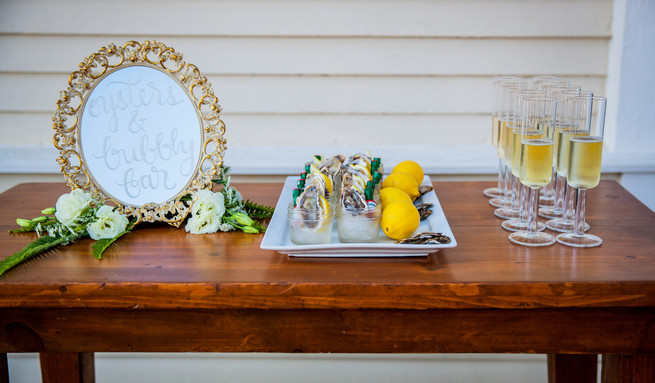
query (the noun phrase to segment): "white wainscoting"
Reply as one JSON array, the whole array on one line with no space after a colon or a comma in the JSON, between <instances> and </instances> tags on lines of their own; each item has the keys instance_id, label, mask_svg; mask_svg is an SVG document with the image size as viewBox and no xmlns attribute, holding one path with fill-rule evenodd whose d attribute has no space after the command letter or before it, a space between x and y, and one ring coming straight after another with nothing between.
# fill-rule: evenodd
<instances>
[{"instance_id":1,"label":"white wainscoting","mask_svg":"<svg viewBox=\"0 0 655 383\"><path fill-rule=\"evenodd\" d=\"M514 354L425 354L262 354L256 353L200 354L173 353L169 354L115 353L98 353L95 358L96 383L121 383L128 382L151 383L225 383L229 382L250 383L304 383L308 382L319 383L345 382L368 383L419 383L424 382L455 383L459 382L512 383L528 382L533 383L547 383L546 355ZM40 381L38 354L9 354L11 383L31 383Z\"/></svg>"}]
</instances>

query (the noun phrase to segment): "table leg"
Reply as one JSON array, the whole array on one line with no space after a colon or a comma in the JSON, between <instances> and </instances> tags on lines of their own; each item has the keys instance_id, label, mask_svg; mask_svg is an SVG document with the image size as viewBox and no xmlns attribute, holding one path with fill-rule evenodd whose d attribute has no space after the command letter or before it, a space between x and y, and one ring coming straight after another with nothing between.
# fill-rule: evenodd
<instances>
[{"instance_id":1,"label":"table leg","mask_svg":"<svg viewBox=\"0 0 655 383\"><path fill-rule=\"evenodd\" d=\"M603 355L602 364L602 383L646 383L655 381L655 355L621 355L610 354Z\"/></svg>"},{"instance_id":2,"label":"table leg","mask_svg":"<svg viewBox=\"0 0 655 383\"><path fill-rule=\"evenodd\" d=\"M597 379L597 371L598 357L594 354L548 354L548 379L549 383L596 383Z\"/></svg>"},{"instance_id":3,"label":"table leg","mask_svg":"<svg viewBox=\"0 0 655 383\"><path fill-rule=\"evenodd\" d=\"M5 353L0 353L0 383L9 383L9 378L8 365L7 354Z\"/></svg>"},{"instance_id":4,"label":"table leg","mask_svg":"<svg viewBox=\"0 0 655 383\"><path fill-rule=\"evenodd\" d=\"M43 383L95 383L94 358L94 353L56 352L44 352L40 354L40 361Z\"/></svg>"}]
</instances>

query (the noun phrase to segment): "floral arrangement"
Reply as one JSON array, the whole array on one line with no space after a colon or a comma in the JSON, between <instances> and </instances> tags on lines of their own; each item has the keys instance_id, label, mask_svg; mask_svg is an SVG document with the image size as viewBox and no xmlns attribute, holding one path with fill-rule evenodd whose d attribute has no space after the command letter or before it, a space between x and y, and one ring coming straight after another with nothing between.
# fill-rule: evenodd
<instances>
[{"instance_id":1,"label":"floral arrangement","mask_svg":"<svg viewBox=\"0 0 655 383\"><path fill-rule=\"evenodd\" d=\"M91 194L80 189L76 189L59 197L55 205L42 211L42 216L30 220L19 218L16 221L20 228L9 232L14 233L36 232L38 238L18 252L0 261L0 275L15 266L37 255L56 247L69 244L80 238L90 237L96 241L91 248L92 255L98 259L102 259L102 255L107 248L120 237L132 231L135 223L111 206L102 204L93 198ZM205 189L186 196L182 200L191 205L191 216L186 223L185 230L193 234L202 234L236 230L254 234L265 231L265 227L254 219L271 218L274 208L257 204L249 200L244 200L238 190L230 185L229 167L222 166L218 177L213 182L224 187L218 192Z\"/></svg>"}]
</instances>

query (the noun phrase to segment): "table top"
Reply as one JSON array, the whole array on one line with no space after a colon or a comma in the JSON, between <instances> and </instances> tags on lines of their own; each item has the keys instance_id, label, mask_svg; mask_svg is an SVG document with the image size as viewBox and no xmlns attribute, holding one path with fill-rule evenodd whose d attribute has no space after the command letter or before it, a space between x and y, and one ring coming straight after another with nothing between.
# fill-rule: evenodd
<instances>
[{"instance_id":1,"label":"table top","mask_svg":"<svg viewBox=\"0 0 655 383\"><path fill-rule=\"evenodd\" d=\"M577 250L558 244L541 248L527 248L511 244L482 191L492 182L438 182L433 184L458 244L457 248L445 249L425 257L393 258L295 258L259 248L263 236L236 232L196 235L162 224L143 224L111 246L100 261L90 255L91 239L84 239L41 255L9 271L0 278L0 308L87 308L195 309L237 308L295 309L307 308L466 309L502 308L513 309L597 307L655 307L655 214L614 181L602 181L598 188L588 191L587 218L592 233L605 239L601 247ZM34 234L8 234L17 217L31 218L40 215L40 210L54 205L59 195L69 191L65 184L29 183L18 185L0 195L0 259L13 254L34 239ZM275 205L282 187L280 183L244 183L235 185L245 197L262 204Z\"/></svg>"}]
</instances>

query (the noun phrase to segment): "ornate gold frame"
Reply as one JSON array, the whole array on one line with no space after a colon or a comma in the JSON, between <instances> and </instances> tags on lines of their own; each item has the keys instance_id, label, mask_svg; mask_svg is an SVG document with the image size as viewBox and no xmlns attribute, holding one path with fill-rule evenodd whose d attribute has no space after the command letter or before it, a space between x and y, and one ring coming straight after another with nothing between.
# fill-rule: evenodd
<instances>
[{"instance_id":1,"label":"ornate gold frame","mask_svg":"<svg viewBox=\"0 0 655 383\"><path fill-rule=\"evenodd\" d=\"M54 136L53 141L60 154L57 161L68 185L73 189L78 188L88 190L100 201L113 203L125 214L136 218L136 223L163 221L179 228L190 211L190 206L181 199L187 195L201 189L211 188L213 177L217 175L223 162L226 143L224 138L225 126L219 115L221 108L207 78L201 75L197 67L184 61L182 55L170 47L155 41L146 41L142 43L130 41L119 47L113 44L103 47L83 60L79 65L80 69L72 73L69 77L67 90L61 91L53 119ZM84 163L79 141L79 126L86 99L97 83L108 74L125 67L140 64L155 68L169 75L181 85L189 96L199 116L202 132L202 149L196 171L184 190L164 203L158 204L154 203L138 206L121 203L106 193L96 181Z\"/></svg>"}]
</instances>

